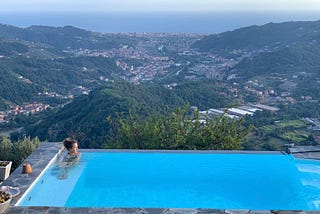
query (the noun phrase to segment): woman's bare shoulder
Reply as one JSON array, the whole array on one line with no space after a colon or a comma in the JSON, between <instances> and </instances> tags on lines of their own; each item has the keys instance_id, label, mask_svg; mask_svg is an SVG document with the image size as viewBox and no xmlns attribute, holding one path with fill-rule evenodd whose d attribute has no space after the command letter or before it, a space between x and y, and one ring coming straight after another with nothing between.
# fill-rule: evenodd
<instances>
[{"instance_id":1,"label":"woman's bare shoulder","mask_svg":"<svg viewBox=\"0 0 320 214\"><path fill-rule=\"evenodd\" d=\"M81 153L76 154L78 155L72 155L68 154L64 156L64 158L60 161L59 166L62 167L66 167L71 166L75 164L79 161L81 154Z\"/></svg>"}]
</instances>

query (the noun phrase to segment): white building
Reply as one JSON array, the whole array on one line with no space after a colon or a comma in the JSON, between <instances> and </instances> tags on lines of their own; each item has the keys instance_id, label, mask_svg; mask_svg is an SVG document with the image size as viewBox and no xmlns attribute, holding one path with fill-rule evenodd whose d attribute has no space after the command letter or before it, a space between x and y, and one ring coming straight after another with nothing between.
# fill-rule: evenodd
<instances>
[{"instance_id":1,"label":"white building","mask_svg":"<svg viewBox=\"0 0 320 214\"><path fill-rule=\"evenodd\" d=\"M235 115L241 117L247 115L248 115L252 116L253 114L253 112L251 112L244 110L236 108L229 108L227 112L232 115Z\"/></svg>"}]
</instances>

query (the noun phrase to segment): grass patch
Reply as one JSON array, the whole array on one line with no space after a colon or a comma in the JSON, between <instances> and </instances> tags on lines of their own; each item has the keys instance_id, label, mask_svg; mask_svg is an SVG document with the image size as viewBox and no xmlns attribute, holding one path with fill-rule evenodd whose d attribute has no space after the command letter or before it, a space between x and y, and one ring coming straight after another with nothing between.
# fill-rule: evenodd
<instances>
[{"instance_id":1,"label":"grass patch","mask_svg":"<svg viewBox=\"0 0 320 214\"><path fill-rule=\"evenodd\" d=\"M297 129L302 128L306 128L307 126L307 124L302 120L291 120L289 121L281 121L281 122L276 124L276 128L283 128L288 127Z\"/></svg>"},{"instance_id":2,"label":"grass patch","mask_svg":"<svg viewBox=\"0 0 320 214\"><path fill-rule=\"evenodd\" d=\"M298 131L292 131L294 132L289 132L285 133L280 136L279 137L285 140L287 140L293 143L300 143L306 140L307 140L308 136L306 133L302 133Z\"/></svg>"}]
</instances>

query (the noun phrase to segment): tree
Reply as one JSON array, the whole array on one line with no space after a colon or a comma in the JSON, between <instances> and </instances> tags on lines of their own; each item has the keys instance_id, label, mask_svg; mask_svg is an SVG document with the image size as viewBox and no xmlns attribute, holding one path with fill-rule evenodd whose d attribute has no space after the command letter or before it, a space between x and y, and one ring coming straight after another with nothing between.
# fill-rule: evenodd
<instances>
[{"instance_id":1,"label":"tree","mask_svg":"<svg viewBox=\"0 0 320 214\"><path fill-rule=\"evenodd\" d=\"M18 166L39 146L41 142L40 142L38 138L31 139L30 137L24 137L23 139L13 143L13 162L14 166Z\"/></svg>"},{"instance_id":2,"label":"tree","mask_svg":"<svg viewBox=\"0 0 320 214\"><path fill-rule=\"evenodd\" d=\"M11 142L11 141L8 136L0 136L0 160L4 160L11 161L13 162L12 169L13 170L21 164L40 144L41 143L38 138L31 139L30 137L24 137L23 139L16 142Z\"/></svg>"},{"instance_id":3,"label":"tree","mask_svg":"<svg viewBox=\"0 0 320 214\"><path fill-rule=\"evenodd\" d=\"M10 160L12 158L12 154L11 153L13 145L12 144L9 138L7 137L9 136L4 135L2 136L0 136L0 160Z\"/></svg>"},{"instance_id":4,"label":"tree","mask_svg":"<svg viewBox=\"0 0 320 214\"><path fill-rule=\"evenodd\" d=\"M104 148L142 149L176 149L227 150L237 150L242 149L242 141L249 133L252 126L246 127L243 125L245 118L239 120L235 120L222 115L213 119L206 117L203 123L201 119L198 111L194 111L192 115L188 113L189 106L186 106L175 109L177 110L170 115L165 116L156 114L149 116L144 120L135 115L131 114L127 117L119 117L113 121L109 118L114 130L114 135L104 146Z\"/></svg>"}]
</instances>

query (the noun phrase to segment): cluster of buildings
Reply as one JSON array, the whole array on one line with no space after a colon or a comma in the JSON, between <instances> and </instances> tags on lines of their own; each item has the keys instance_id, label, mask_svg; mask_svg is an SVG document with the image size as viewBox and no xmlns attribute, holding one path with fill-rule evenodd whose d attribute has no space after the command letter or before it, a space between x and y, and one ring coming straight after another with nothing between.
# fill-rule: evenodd
<instances>
[{"instance_id":1,"label":"cluster of buildings","mask_svg":"<svg viewBox=\"0 0 320 214\"><path fill-rule=\"evenodd\" d=\"M238 97L243 88L244 93L245 93L249 94L247 92L256 96L261 100L265 102L269 102L272 103L277 102L288 103L288 104L292 103L296 103L296 99L293 97L291 92L287 91L278 92L277 90L270 87L266 87L261 81L257 80L250 80L242 84L237 82L233 82L233 84L227 89L235 96L233 97ZM227 80L233 80L237 78L238 77L234 74L227 76ZM312 97L308 96L301 96L301 99L306 100L312 100Z\"/></svg>"},{"instance_id":2,"label":"cluster of buildings","mask_svg":"<svg viewBox=\"0 0 320 214\"><path fill-rule=\"evenodd\" d=\"M201 114L199 115L203 117L203 118L207 116L219 116L223 114L225 114L225 116L236 119L238 119L246 115L252 116L255 112L260 111L265 111L263 110L275 112L279 110L279 108L261 104L248 104L250 105L245 105L237 107L222 109L214 109L212 108L208 110L198 112Z\"/></svg>"},{"instance_id":3,"label":"cluster of buildings","mask_svg":"<svg viewBox=\"0 0 320 214\"><path fill-rule=\"evenodd\" d=\"M202 38L202 35L190 34L148 33L125 33L124 35L134 38L139 38L139 42L133 45L125 45L115 48L103 50L90 50L86 49L74 50L70 51L76 55L95 56L102 56L108 58L112 58L116 59L116 64L121 70L125 71L121 78L135 83L151 80L158 75L163 75L171 71L178 71L183 69L187 69L188 74L184 74L186 79L195 80L204 76L207 78L221 80L226 77L226 71L233 67L244 58L251 56L251 53L240 50L233 50L230 54L234 57L226 57L218 55L214 53L204 53L190 47L192 44Z\"/></svg>"},{"instance_id":4,"label":"cluster of buildings","mask_svg":"<svg viewBox=\"0 0 320 214\"><path fill-rule=\"evenodd\" d=\"M6 119L7 116L14 115L24 114L26 115L35 113L43 111L50 107L48 104L36 103L31 103L33 104L28 104L21 106L17 106L13 107L9 110L0 112L0 122L7 122Z\"/></svg>"},{"instance_id":5,"label":"cluster of buildings","mask_svg":"<svg viewBox=\"0 0 320 214\"><path fill-rule=\"evenodd\" d=\"M122 79L138 84L144 81L151 81L158 76L162 76L171 71L175 72L176 76L180 75L183 71L184 79L191 80L201 79L205 77L211 79L223 80L227 79L230 83L227 88L235 98L244 94L248 95L252 102L273 103L281 102L286 104L295 103L297 98L290 93L290 88L294 87L298 80L306 75L303 71L287 78L276 75L271 76L265 80L249 80L244 82L235 72L228 73L235 65L245 58L249 58L257 54L270 51L269 46L259 50L248 51L239 49L227 52L228 57L219 55L212 52L201 52L191 47L192 44L202 38L203 35L186 34L148 33L125 33L123 34L133 38L133 42L137 37L139 41L132 45L121 45L121 47L104 50L79 50L75 52L76 55L97 56L102 56L116 59L116 65L124 72L119 74ZM277 81L282 85L280 89L276 87L271 87L269 83ZM310 95L301 96L301 100L313 100ZM172 89L176 85L168 85L165 87ZM108 79L100 78L103 81L109 81ZM167 75L170 77L171 73Z\"/></svg>"},{"instance_id":6,"label":"cluster of buildings","mask_svg":"<svg viewBox=\"0 0 320 214\"><path fill-rule=\"evenodd\" d=\"M167 72L168 68L175 63L166 56L160 56L156 54L150 52L146 47L142 46L134 47L130 47L125 45L119 48L114 48L110 50L106 50L100 51L96 50L92 51L88 50L84 51L82 50L77 53L78 55L97 56L102 56L108 58L116 58L116 66L125 71L125 75L122 76L122 79L128 80L132 82L139 82L142 80L153 78L156 74L163 74Z\"/></svg>"},{"instance_id":7,"label":"cluster of buildings","mask_svg":"<svg viewBox=\"0 0 320 214\"><path fill-rule=\"evenodd\" d=\"M42 93L38 93L39 96L49 97L51 98L68 99L73 99L75 97L82 95L87 95L89 94L91 90L89 88L82 86L75 86L73 89L69 90L67 96L62 95L55 92L50 92L46 91ZM105 77L101 76L100 79L100 80L105 81L109 81L109 79Z\"/></svg>"},{"instance_id":8,"label":"cluster of buildings","mask_svg":"<svg viewBox=\"0 0 320 214\"><path fill-rule=\"evenodd\" d=\"M75 86L73 89L68 92L68 98L72 98L83 95L89 95L89 94L91 90L83 86ZM101 77L100 78L101 80Z\"/></svg>"},{"instance_id":9,"label":"cluster of buildings","mask_svg":"<svg viewBox=\"0 0 320 214\"><path fill-rule=\"evenodd\" d=\"M182 53L190 49L191 44L192 44L202 36L198 35L190 34L185 34L149 33L128 33L127 36L144 38L134 45L122 45L121 47L103 50L94 50L82 49L75 51L76 50L70 51L76 55L95 56L102 56L108 58L112 58L116 59L116 64L121 70L125 71L121 78L135 83L139 83L142 81L152 80L155 76L165 74L173 67L180 67L175 65L180 63L177 58L168 56L167 52ZM201 73L204 70L203 74L212 69L195 68ZM196 54L197 52L191 53Z\"/></svg>"},{"instance_id":10,"label":"cluster of buildings","mask_svg":"<svg viewBox=\"0 0 320 214\"><path fill-rule=\"evenodd\" d=\"M314 131L320 131L320 118L304 118L304 122L305 121L311 124L312 124L309 128L313 130Z\"/></svg>"}]
</instances>

